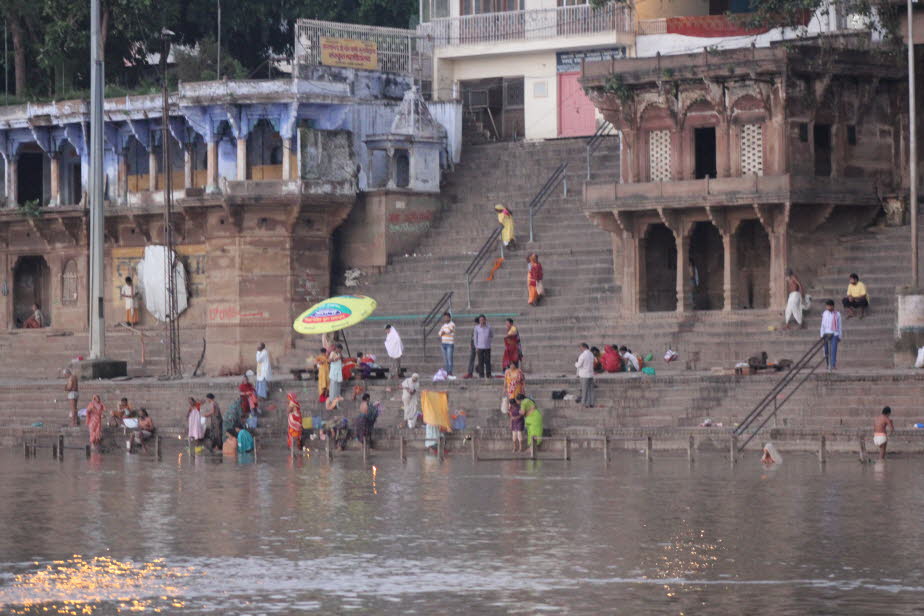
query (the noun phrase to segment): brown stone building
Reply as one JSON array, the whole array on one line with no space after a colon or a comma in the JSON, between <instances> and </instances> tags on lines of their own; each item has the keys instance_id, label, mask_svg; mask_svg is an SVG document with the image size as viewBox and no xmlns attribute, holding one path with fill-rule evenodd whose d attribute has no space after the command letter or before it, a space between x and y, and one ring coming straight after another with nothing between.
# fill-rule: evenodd
<instances>
[{"instance_id":1,"label":"brown stone building","mask_svg":"<svg viewBox=\"0 0 924 616\"><path fill-rule=\"evenodd\" d=\"M611 180L590 182L585 187L585 211L598 225L612 234L615 276L620 293L620 313L624 316L642 312L782 308L785 304L784 273L788 266L804 271L817 267L832 228L845 229L865 225L881 213L884 201L901 203L907 190L907 115L905 70L901 55L881 48L859 48L848 39L833 42L829 39L734 50L589 63L584 66L582 83L601 113L622 133L620 170Z\"/></svg>"}]
</instances>

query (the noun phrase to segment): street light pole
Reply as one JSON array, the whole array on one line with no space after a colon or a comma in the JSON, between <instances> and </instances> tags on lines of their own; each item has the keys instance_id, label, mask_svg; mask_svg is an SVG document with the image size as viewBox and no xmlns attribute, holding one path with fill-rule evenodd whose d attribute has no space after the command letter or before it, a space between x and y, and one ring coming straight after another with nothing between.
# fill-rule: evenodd
<instances>
[{"instance_id":1,"label":"street light pole","mask_svg":"<svg viewBox=\"0 0 924 616\"><path fill-rule=\"evenodd\" d=\"M90 359L102 359L105 353L103 264L104 240L103 181L103 81L104 67L100 44L100 9L99 0L91 0L91 101L89 199L90 218L89 259L90 270L89 274L90 284Z\"/></svg>"},{"instance_id":2,"label":"street light pole","mask_svg":"<svg viewBox=\"0 0 924 616\"><path fill-rule=\"evenodd\" d=\"M908 30L907 34L908 56L909 106L909 176L910 190L909 205L911 213L912 261L912 288L917 289L919 285L918 246L918 201L917 196L918 186L917 151L916 136L917 130L916 117L915 58L914 48L912 0L907 0L907 12Z\"/></svg>"}]
</instances>

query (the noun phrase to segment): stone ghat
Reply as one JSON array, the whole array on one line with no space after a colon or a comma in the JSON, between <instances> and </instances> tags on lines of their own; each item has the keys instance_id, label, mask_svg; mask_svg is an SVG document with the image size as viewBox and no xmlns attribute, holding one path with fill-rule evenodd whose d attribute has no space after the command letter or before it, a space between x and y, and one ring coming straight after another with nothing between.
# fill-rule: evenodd
<instances>
[{"instance_id":1,"label":"stone ghat","mask_svg":"<svg viewBox=\"0 0 924 616\"><path fill-rule=\"evenodd\" d=\"M707 418L727 429L739 423L776 381L778 375L735 376L685 372L670 376L605 375L597 380L597 408L585 409L572 400L552 400L552 392L562 390L574 396L578 389L575 377L527 375L527 393L537 401L544 414L546 427L557 432L634 430L648 434L658 430L683 430L696 428ZM891 405L897 428L908 429L924 419L919 402L924 372L895 370L878 373L842 372L814 375L766 427L798 431L868 431L874 415L885 405ZM209 378L168 382L149 378L114 382L81 382L81 408L94 393L101 396L108 409L114 408L121 397L127 397L135 408L146 407L160 429L180 430L185 424L188 396L200 399L212 391L225 409L237 394L237 378ZM62 381L0 382L0 423L7 434L17 433L40 421L42 431L69 432ZM508 419L499 412L503 389L501 378L486 380L460 380L435 384L423 381L422 387L449 391L451 412L465 412L468 429L506 431ZM297 392L304 413L327 418L336 414L354 417L359 403L350 399L355 381L343 388L347 398L338 412L327 412L316 401L316 383L311 381L273 381L262 430L283 436L285 392ZM384 410L377 427L385 430L400 425L402 418L400 391L397 381L365 381L373 400L383 400ZM85 427L74 432L85 435Z\"/></svg>"}]
</instances>

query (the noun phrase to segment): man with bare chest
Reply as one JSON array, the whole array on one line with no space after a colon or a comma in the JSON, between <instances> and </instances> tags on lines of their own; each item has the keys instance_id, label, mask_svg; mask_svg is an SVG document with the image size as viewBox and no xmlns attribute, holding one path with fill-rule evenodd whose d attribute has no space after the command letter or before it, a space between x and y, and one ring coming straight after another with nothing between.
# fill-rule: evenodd
<instances>
[{"instance_id":1,"label":"man with bare chest","mask_svg":"<svg viewBox=\"0 0 924 616\"><path fill-rule=\"evenodd\" d=\"M789 325L790 319L794 319L801 328L803 325L803 297L804 289L802 283L794 273L792 269L786 269L786 284L788 292L788 298L784 318L784 329L790 329Z\"/></svg>"},{"instance_id":2,"label":"man with bare chest","mask_svg":"<svg viewBox=\"0 0 924 616\"><path fill-rule=\"evenodd\" d=\"M874 444L880 449L880 460L884 460L886 456L886 451L888 438L894 431L894 425L891 416L891 408L887 406L882 409L881 414L876 417L874 424Z\"/></svg>"},{"instance_id":3,"label":"man with bare chest","mask_svg":"<svg viewBox=\"0 0 924 616\"><path fill-rule=\"evenodd\" d=\"M64 374L66 379L65 390L69 405L70 426L79 426L78 412L77 407L79 396L79 386L77 378L70 369L65 369Z\"/></svg>"}]
</instances>

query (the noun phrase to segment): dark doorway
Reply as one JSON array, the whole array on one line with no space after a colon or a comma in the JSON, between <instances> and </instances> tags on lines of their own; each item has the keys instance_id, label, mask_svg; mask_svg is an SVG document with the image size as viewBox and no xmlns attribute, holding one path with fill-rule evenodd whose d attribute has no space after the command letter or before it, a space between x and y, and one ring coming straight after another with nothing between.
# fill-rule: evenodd
<instances>
[{"instance_id":1,"label":"dark doorway","mask_svg":"<svg viewBox=\"0 0 924 616\"><path fill-rule=\"evenodd\" d=\"M402 149L397 149L394 154L395 166L395 184L397 187L404 188L409 185L410 167L409 155L408 150Z\"/></svg>"},{"instance_id":2,"label":"dark doorway","mask_svg":"<svg viewBox=\"0 0 924 616\"><path fill-rule=\"evenodd\" d=\"M714 178L717 176L716 167L716 133L714 127L694 128L695 175L695 179L702 179L707 177Z\"/></svg>"},{"instance_id":3,"label":"dark doorway","mask_svg":"<svg viewBox=\"0 0 924 616\"><path fill-rule=\"evenodd\" d=\"M746 309L763 309L769 307L770 255L770 244L768 235L758 220L743 220L735 234L734 243L736 262L734 277L737 294L737 305Z\"/></svg>"},{"instance_id":4,"label":"dark doorway","mask_svg":"<svg viewBox=\"0 0 924 616\"><path fill-rule=\"evenodd\" d=\"M24 256L19 259L14 270L13 299L14 321L17 327L21 327L24 321L32 315L32 304L38 304L45 318L45 326L50 325L51 321L50 307L51 301L51 284L49 268L43 256Z\"/></svg>"},{"instance_id":5,"label":"dark doorway","mask_svg":"<svg viewBox=\"0 0 924 616\"><path fill-rule=\"evenodd\" d=\"M644 256L645 272L644 280L645 284L645 310L652 312L657 311L671 311L676 310L677 302L677 252L675 239L673 234L663 223L650 226L645 241L645 252Z\"/></svg>"},{"instance_id":6,"label":"dark doorway","mask_svg":"<svg viewBox=\"0 0 924 616\"><path fill-rule=\"evenodd\" d=\"M813 132L814 142L814 153L815 175L827 177L831 175L832 168L831 157L832 159L831 140L831 126L824 124L815 124Z\"/></svg>"},{"instance_id":7,"label":"dark doorway","mask_svg":"<svg viewBox=\"0 0 924 616\"><path fill-rule=\"evenodd\" d=\"M695 224L690 241L688 268L689 289L692 295L692 305L694 310L715 310L722 309L724 305L724 248L721 236L715 226L708 222L702 221Z\"/></svg>"},{"instance_id":8,"label":"dark doorway","mask_svg":"<svg viewBox=\"0 0 924 616\"><path fill-rule=\"evenodd\" d=\"M59 153L60 177L60 205L75 205L81 202L82 195L81 170L81 160L75 148L70 143L66 143L61 146Z\"/></svg>"},{"instance_id":9,"label":"dark doorway","mask_svg":"<svg viewBox=\"0 0 924 616\"><path fill-rule=\"evenodd\" d=\"M17 162L17 197L20 205L34 200L40 205L44 205L43 196L43 184L44 154L32 152L24 152L19 155Z\"/></svg>"}]
</instances>

